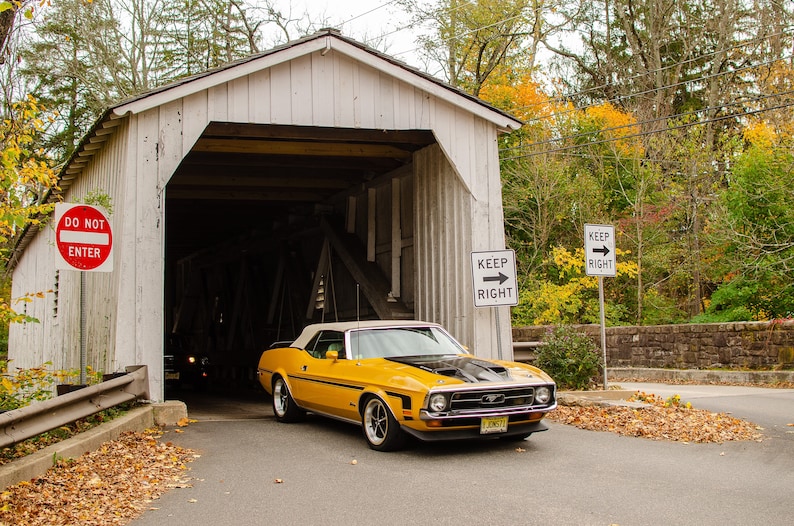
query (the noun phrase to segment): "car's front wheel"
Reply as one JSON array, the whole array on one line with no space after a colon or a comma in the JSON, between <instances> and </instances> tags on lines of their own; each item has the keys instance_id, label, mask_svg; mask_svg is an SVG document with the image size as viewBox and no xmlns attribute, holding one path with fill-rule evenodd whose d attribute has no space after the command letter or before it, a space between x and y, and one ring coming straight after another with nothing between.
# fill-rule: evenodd
<instances>
[{"instance_id":1,"label":"car's front wheel","mask_svg":"<svg viewBox=\"0 0 794 526\"><path fill-rule=\"evenodd\" d=\"M289 391L289 389L285 381L281 376L277 376L273 381L273 409L276 419L280 422L293 422L301 420L304 416L305 412L297 406Z\"/></svg>"},{"instance_id":2,"label":"car's front wheel","mask_svg":"<svg viewBox=\"0 0 794 526\"><path fill-rule=\"evenodd\" d=\"M399 425L386 404L383 400L377 397L372 397L366 402L363 413L363 433L370 447L375 450L380 451L392 451L401 448L405 443L405 436Z\"/></svg>"}]
</instances>

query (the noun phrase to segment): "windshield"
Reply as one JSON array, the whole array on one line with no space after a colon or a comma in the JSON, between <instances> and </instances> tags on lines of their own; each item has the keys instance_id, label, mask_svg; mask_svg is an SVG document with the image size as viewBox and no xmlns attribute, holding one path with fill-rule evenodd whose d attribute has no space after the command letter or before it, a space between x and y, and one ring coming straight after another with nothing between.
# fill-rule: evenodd
<instances>
[{"instance_id":1,"label":"windshield","mask_svg":"<svg viewBox=\"0 0 794 526\"><path fill-rule=\"evenodd\" d=\"M464 348L444 331L436 327L397 327L395 328L382 328L356 329L348 333L349 344L348 348L351 352L352 358L358 359L407 356L429 356L467 354Z\"/></svg>"}]
</instances>

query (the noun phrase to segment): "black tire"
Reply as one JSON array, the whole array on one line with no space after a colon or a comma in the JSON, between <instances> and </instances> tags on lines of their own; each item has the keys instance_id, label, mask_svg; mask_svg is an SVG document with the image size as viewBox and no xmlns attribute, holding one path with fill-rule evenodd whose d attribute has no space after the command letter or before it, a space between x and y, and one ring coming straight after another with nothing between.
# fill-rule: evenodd
<instances>
[{"instance_id":1,"label":"black tire","mask_svg":"<svg viewBox=\"0 0 794 526\"><path fill-rule=\"evenodd\" d=\"M366 401L362 415L362 427L363 433L371 449L378 451L393 451L402 448L406 442L406 437L390 410L387 404L381 399L377 397L372 397Z\"/></svg>"},{"instance_id":2,"label":"black tire","mask_svg":"<svg viewBox=\"0 0 794 526\"><path fill-rule=\"evenodd\" d=\"M272 402L274 415L278 421L287 423L299 421L303 419L305 415L305 411L298 407L295 402L284 379L280 376L276 376L273 380L273 400Z\"/></svg>"}]
</instances>

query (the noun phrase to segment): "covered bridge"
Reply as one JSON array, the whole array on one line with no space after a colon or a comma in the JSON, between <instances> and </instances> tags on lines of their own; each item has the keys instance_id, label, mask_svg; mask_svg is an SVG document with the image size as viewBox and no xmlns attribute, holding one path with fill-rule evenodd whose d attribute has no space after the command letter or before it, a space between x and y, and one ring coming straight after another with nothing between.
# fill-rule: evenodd
<instances>
[{"instance_id":1,"label":"covered bridge","mask_svg":"<svg viewBox=\"0 0 794 526\"><path fill-rule=\"evenodd\" d=\"M480 357L512 356L508 307L475 309L469 253L505 248L497 135L520 127L516 119L331 29L144 94L114 106L100 118L59 175L64 202L79 202L94 191L111 197L115 260L112 273L86 273L87 365L109 373L137 363L149 365L152 397L164 398L164 355L182 351L208 356L217 385L236 386L253 382L257 356L271 341L292 339L308 321L407 318L439 322ZM11 326L9 355L17 367L33 367L49 361L58 369L72 369L80 364L79 272L56 270L54 228L49 226L25 231L13 259L13 297L34 291L52 291L24 308L40 322Z\"/></svg>"}]
</instances>

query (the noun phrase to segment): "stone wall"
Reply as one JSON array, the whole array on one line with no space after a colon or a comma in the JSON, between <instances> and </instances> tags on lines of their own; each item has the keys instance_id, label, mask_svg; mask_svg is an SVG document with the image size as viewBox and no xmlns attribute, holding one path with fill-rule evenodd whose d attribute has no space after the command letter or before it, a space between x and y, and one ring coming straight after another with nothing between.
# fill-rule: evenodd
<instances>
[{"instance_id":1,"label":"stone wall","mask_svg":"<svg viewBox=\"0 0 794 526\"><path fill-rule=\"evenodd\" d=\"M647 326L630 326L610 327L606 328L607 352L607 362L610 367L641 367L694 369L719 367L757 369L794 369L794 321L773 321L769 322L752 322ZM513 342L540 342L549 327L515 327L513 331ZM598 325L579 325L574 328L591 336L600 350L600 329Z\"/></svg>"}]
</instances>

